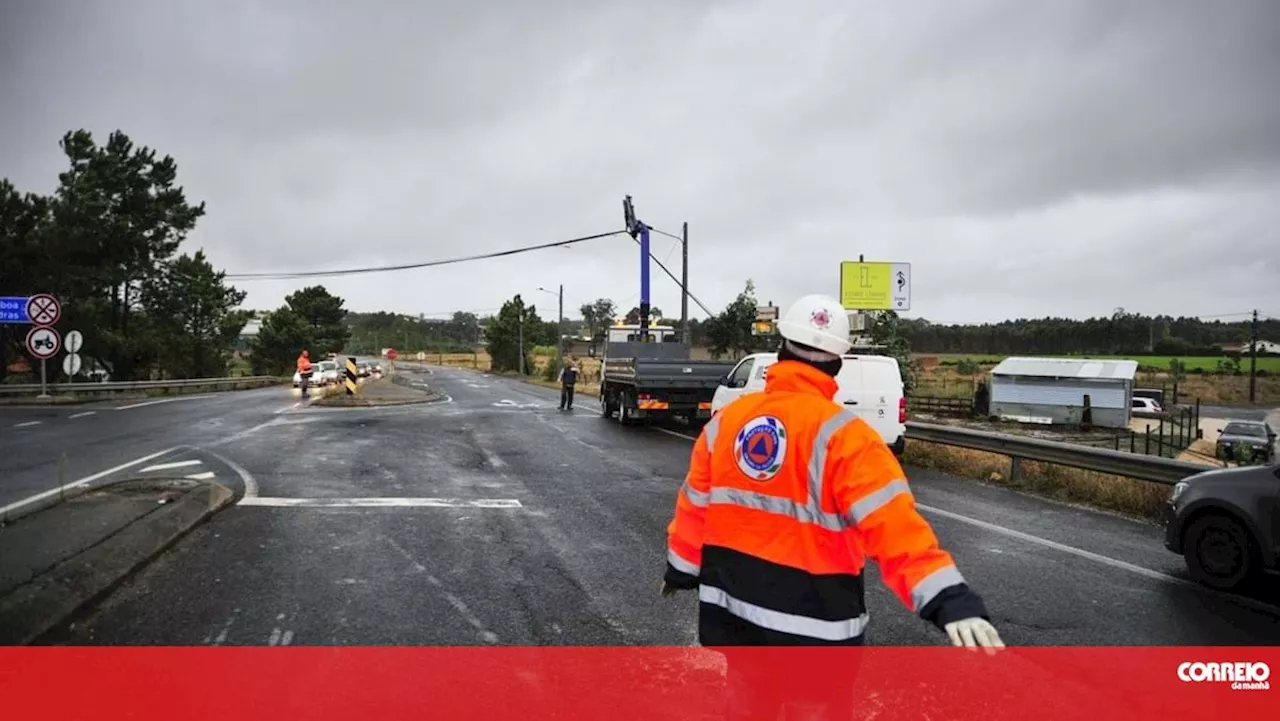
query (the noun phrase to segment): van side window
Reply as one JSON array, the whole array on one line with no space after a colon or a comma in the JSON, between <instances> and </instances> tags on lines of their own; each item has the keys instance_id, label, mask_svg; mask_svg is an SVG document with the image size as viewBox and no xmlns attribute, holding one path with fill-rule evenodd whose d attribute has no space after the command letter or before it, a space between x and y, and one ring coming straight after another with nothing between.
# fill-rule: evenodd
<instances>
[{"instance_id":1,"label":"van side window","mask_svg":"<svg viewBox=\"0 0 1280 721\"><path fill-rule=\"evenodd\" d=\"M736 388L745 387L750 377L751 371L755 362L751 357L743 361L733 372L730 379L731 381L730 386Z\"/></svg>"}]
</instances>

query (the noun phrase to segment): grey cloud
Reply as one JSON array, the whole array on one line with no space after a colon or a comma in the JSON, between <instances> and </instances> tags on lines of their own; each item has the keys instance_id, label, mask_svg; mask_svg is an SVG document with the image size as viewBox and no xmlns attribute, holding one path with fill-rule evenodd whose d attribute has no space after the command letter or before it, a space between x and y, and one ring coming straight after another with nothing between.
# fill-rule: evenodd
<instances>
[{"instance_id":1,"label":"grey cloud","mask_svg":"<svg viewBox=\"0 0 1280 721\"><path fill-rule=\"evenodd\" d=\"M748 276L776 303L813 291L835 292L838 263L858 256L914 263L916 314L950 320L1108 312L1114 307L1185 313L1229 312L1267 303L1280 256L1271 240L1280 218L1280 97L1271 89L1280 60L1280 6L1265 0L1134 2L732 2L348 2L194 3L133 0L89 5L50 1L7 7L0 25L0 92L7 101L0 173L33 190L50 190L61 167L55 140L67 129L84 126L103 136L115 127L179 159L181 183L210 210L191 240L230 270L244 272L405 262L496 250L618 228L622 194L634 195L643 218L668 231L690 221L692 290L715 309L731 299ZM570 308L603 294L629 307L637 296L636 249L627 238L479 264L323 281L359 308L427 312L494 307L517 291L555 302L535 287L565 283ZM299 283L254 282L249 303L270 307ZM675 286L654 268L654 302L670 314L680 306ZM671 242L662 238L654 251L666 258Z\"/></svg>"}]
</instances>

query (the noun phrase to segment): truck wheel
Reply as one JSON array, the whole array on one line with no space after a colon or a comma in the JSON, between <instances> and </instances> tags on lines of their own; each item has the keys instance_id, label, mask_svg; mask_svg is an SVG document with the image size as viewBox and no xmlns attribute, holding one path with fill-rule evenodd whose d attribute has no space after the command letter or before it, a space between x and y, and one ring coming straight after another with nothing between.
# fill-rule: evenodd
<instances>
[{"instance_id":1,"label":"truck wheel","mask_svg":"<svg viewBox=\"0 0 1280 721\"><path fill-rule=\"evenodd\" d=\"M1191 576L1199 582L1217 589L1229 589L1239 585L1253 574L1255 563L1255 552L1248 532L1240 523L1224 515L1213 514L1196 519L1186 531L1184 546L1184 558Z\"/></svg>"},{"instance_id":2,"label":"truck wheel","mask_svg":"<svg viewBox=\"0 0 1280 721\"><path fill-rule=\"evenodd\" d=\"M624 426L629 426L632 422L632 418L630 412L630 398L629 393L624 392L619 395L619 404L617 414L618 422Z\"/></svg>"},{"instance_id":3,"label":"truck wheel","mask_svg":"<svg viewBox=\"0 0 1280 721\"><path fill-rule=\"evenodd\" d=\"M603 388L602 387L599 400L600 405L601 417L606 418L610 418L613 414L613 409L609 403L607 396Z\"/></svg>"}]
</instances>

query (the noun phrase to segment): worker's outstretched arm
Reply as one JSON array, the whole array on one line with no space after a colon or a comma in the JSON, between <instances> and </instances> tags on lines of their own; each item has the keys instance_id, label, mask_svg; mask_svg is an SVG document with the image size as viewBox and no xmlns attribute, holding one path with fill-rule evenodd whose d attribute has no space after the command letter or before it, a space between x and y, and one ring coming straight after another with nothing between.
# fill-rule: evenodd
<instances>
[{"instance_id":1,"label":"worker's outstretched arm","mask_svg":"<svg viewBox=\"0 0 1280 721\"><path fill-rule=\"evenodd\" d=\"M830 489L841 512L867 552L880 566L884 582L907 607L949 634L956 645L999 645L998 635L993 644L974 639L972 630L962 642L957 642L957 634L968 629L972 620L988 621L989 617L982 599L969 588L949 553L942 549L931 527L918 511L901 465L876 431L860 420L847 424L833 436L828 446L829 460L827 464Z\"/></svg>"},{"instance_id":2,"label":"worker's outstretched arm","mask_svg":"<svg viewBox=\"0 0 1280 721\"><path fill-rule=\"evenodd\" d=\"M697 587L701 566L706 511L710 501L710 452L719 423L718 415L706 425L695 442L691 457L690 467L684 483L677 493L674 517L668 526L667 562L664 577L664 588L679 589L691 589Z\"/></svg>"}]
</instances>

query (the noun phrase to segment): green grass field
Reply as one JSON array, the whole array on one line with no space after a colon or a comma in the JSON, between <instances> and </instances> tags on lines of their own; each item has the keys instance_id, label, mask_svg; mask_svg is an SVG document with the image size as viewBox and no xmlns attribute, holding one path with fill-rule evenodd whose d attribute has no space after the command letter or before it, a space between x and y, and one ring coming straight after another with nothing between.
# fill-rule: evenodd
<instances>
[{"instance_id":1,"label":"green grass field","mask_svg":"<svg viewBox=\"0 0 1280 721\"><path fill-rule=\"evenodd\" d=\"M997 355L961 354L917 354L922 357L937 356L941 365L953 365L966 358L984 365L995 365L1006 357ZM1173 356L1086 356L1087 358L1106 359L1121 359L1136 360L1142 368L1168 369ZM1200 356L1180 358L1185 362L1188 371L1217 372L1219 361L1228 360L1224 357ZM1257 360L1257 368L1271 374L1280 374L1280 356L1260 356ZM1240 360L1240 370L1247 372L1250 360L1246 357ZM1071 358L1076 356L1061 356Z\"/></svg>"}]
</instances>

